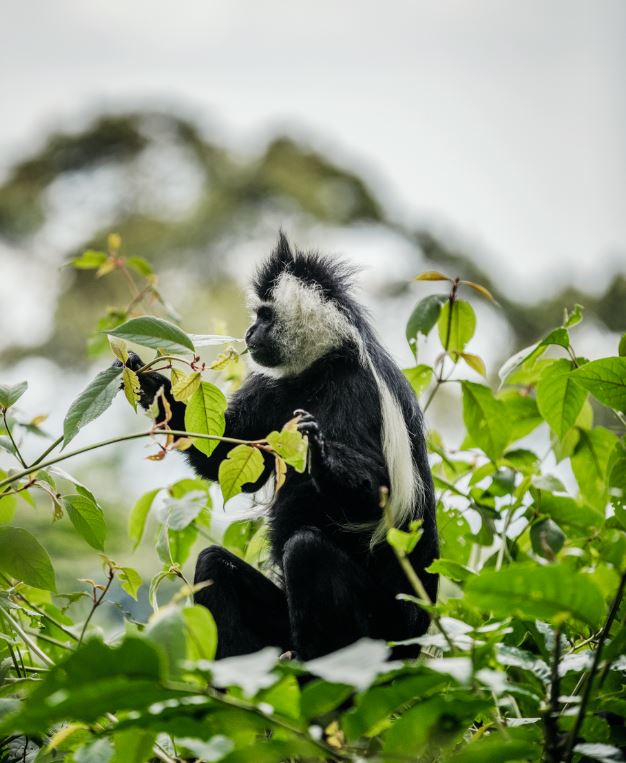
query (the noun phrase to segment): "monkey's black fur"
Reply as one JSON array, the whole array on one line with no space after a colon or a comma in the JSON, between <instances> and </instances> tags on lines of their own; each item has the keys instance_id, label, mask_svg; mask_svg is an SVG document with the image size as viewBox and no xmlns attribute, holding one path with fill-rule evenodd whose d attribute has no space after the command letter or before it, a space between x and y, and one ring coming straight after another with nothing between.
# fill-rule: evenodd
<instances>
[{"instance_id":1,"label":"monkey's black fur","mask_svg":"<svg viewBox=\"0 0 626 763\"><path fill-rule=\"evenodd\" d=\"M397 593L414 593L387 542L370 547L372 525L381 520L380 487L390 483L381 444L382 416L378 389L372 371L363 363L355 344L347 340L297 375L272 378L256 371L231 398L226 415L226 436L256 440L280 428L301 408L300 430L309 437L310 471L300 475L291 468L268 513L272 555L282 582L281 587L223 548L211 545L198 556L195 582L213 581L196 594L196 601L210 608L218 627L218 658L245 653L270 645L295 652L300 659L310 659L347 645L361 637L400 641L424 634L429 618L417 605L396 599ZM284 271L321 290L360 333L375 368L400 404L410 436L413 456L426 493L415 514L423 516L423 536L409 557L432 599L436 597L438 577L424 571L438 554L434 493L425 447L421 413L412 391L400 370L375 338L363 310L349 294L350 272L332 261L317 255L293 254L282 234L276 249L259 272L253 287L261 300L271 301L274 287ZM163 385L172 410L171 429L184 430L184 405L173 400L168 379L156 373L142 373L142 404L149 405L157 389ZM196 473L210 480L217 480L219 465L233 445L220 442L209 458L193 447L185 453ZM262 343L271 344L271 330L248 331L252 346L262 355ZM265 484L272 471L272 460L266 456L265 472L257 482L244 487L250 493ZM394 656L407 657L419 654L419 646L395 648ZM129 364L137 369L142 362L134 355Z\"/></svg>"}]
</instances>

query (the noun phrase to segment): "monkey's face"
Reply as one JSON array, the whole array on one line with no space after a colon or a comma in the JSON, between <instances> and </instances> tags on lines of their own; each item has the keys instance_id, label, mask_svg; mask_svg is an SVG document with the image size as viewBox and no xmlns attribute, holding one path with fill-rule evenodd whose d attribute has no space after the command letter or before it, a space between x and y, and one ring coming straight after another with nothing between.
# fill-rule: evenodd
<instances>
[{"instance_id":1,"label":"monkey's face","mask_svg":"<svg viewBox=\"0 0 626 763\"><path fill-rule=\"evenodd\" d=\"M260 365L269 368L275 368L282 365L284 361L274 306L270 304L262 304L256 310L256 318L247 331L245 337L246 344L253 360Z\"/></svg>"},{"instance_id":2,"label":"monkey's face","mask_svg":"<svg viewBox=\"0 0 626 763\"><path fill-rule=\"evenodd\" d=\"M334 303L325 299L318 285L304 282L289 273L283 273L277 280L269 299L254 303L256 320L248 330L245 338L253 361L271 371L273 376L294 375L302 372L327 353L338 347L352 336L350 324Z\"/></svg>"}]
</instances>

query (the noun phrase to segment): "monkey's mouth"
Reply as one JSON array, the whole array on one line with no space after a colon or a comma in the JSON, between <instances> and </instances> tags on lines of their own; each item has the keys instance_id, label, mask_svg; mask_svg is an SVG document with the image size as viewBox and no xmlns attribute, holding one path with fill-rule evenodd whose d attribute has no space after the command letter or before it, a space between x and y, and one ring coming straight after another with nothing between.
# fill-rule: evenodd
<instances>
[{"instance_id":1,"label":"monkey's mouth","mask_svg":"<svg viewBox=\"0 0 626 763\"><path fill-rule=\"evenodd\" d=\"M258 364L265 367L272 368L281 365L282 358L276 348L266 344L261 344L252 342L254 343L247 343L248 350L251 357Z\"/></svg>"}]
</instances>

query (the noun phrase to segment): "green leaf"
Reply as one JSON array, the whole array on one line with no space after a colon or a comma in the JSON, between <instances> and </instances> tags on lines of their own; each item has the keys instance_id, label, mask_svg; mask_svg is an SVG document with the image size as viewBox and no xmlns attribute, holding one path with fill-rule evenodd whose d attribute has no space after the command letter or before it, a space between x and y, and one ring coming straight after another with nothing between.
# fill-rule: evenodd
<instances>
[{"instance_id":1,"label":"green leaf","mask_svg":"<svg viewBox=\"0 0 626 763\"><path fill-rule=\"evenodd\" d=\"M425 271L415 276L415 281L453 281L450 277L438 271Z\"/></svg>"},{"instance_id":2,"label":"green leaf","mask_svg":"<svg viewBox=\"0 0 626 763\"><path fill-rule=\"evenodd\" d=\"M140 574L134 568L128 567L121 567L118 574L120 583L120 587L134 599L137 600L138 592L142 584L142 579Z\"/></svg>"},{"instance_id":3,"label":"green leaf","mask_svg":"<svg viewBox=\"0 0 626 763\"><path fill-rule=\"evenodd\" d=\"M545 369L537 386L536 393L537 404L541 414L558 437L562 438L574 425L586 399L586 392L574 382L571 374L572 364L569 360L562 359L555 362Z\"/></svg>"},{"instance_id":4,"label":"green leaf","mask_svg":"<svg viewBox=\"0 0 626 763\"><path fill-rule=\"evenodd\" d=\"M429 748L452 745L461 739L468 725L486 704L484 700L462 693L450 693L432 697L414 706L399 717L383 737L383 751L390 759L393 757L412 758Z\"/></svg>"},{"instance_id":5,"label":"green leaf","mask_svg":"<svg viewBox=\"0 0 626 763\"><path fill-rule=\"evenodd\" d=\"M136 372L124 365L122 376L124 393L126 398L134 410L137 411L137 404L140 399L140 394L141 388L139 378Z\"/></svg>"},{"instance_id":6,"label":"green leaf","mask_svg":"<svg viewBox=\"0 0 626 763\"><path fill-rule=\"evenodd\" d=\"M564 311L564 319L563 328L568 329L573 327L581 322L583 318L582 314L584 309L580 304L575 304L573 309L570 313L566 308Z\"/></svg>"},{"instance_id":7,"label":"green leaf","mask_svg":"<svg viewBox=\"0 0 626 763\"><path fill-rule=\"evenodd\" d=\"M86 745L80 746L72 756L74 763L109 763L113 755L113 747L111 741L106 738L102 738Z\"/></svg>"},{"instance_id":8,"label":"green leaf","mask_svg":"<svg viewBox=\"0 0 626 763\"><path fill-rule=\"evenodd\" d=\"M492 611L495 616L545 620L558 623L568 617L572 617L595 628L600 624L605 614L605 605L602 594L589 575L577 571L569 566L557 564L542 566L527 564L512 564L499 570L485 568L479 576L468 579L465 590L466 600L477 607Z\"/></svg>"},{"instance_id":9,"label":"green leaf","mask_svg":"<svg viewBox=\"0 0 626 763\"><path fill-rule=\"evenodd\" d=\"M342 718L342 727L349 740L355 741L364 736L373 736L388 726L388 719L407 703L441 688L450 683L450 679L445 675L429 672L422 675L400 678L390 685L374 687L358 697L356 706L349 710Z\"/></svg>"},{"instance_id":10,"label":"green leaf","mask_svg":"<svg viewBox=\"0 0 626 763\"><path fill-rule=\"evenodd\" d=\"M441 310L443 304L449 300L445 295L434 294L426 297L419 302L414 309L407 323L406 330L406 338L414 353L418 334L421 333L425 336L429 334L439 317Z\"/></svg>"},{"instance_id":11,"label":"green leaf","mask_svg":"<svg viewBox=\"0 0 626 763\"><path fill-rule=\"evenodd\" d=\"M618 353L620 357L626 357L626 333L621 337L618 348Z\"/></svg>"},{"instance_id":12,"label":"green leaf","mask_svg":"<svg viewBox=\"0 0 626 763\"><path fill-rule=\"evenodd\" d=\"M106 534L106 528L103 511L97 504L88 497L83 495L69 495L62 498L63 505L73 525L77 531L87 542L91 546L97 550L103 551Z\"/></svg>"},{"instance_id":13,"label":"green leaf","mask_svg":"<svg viewBox=\"0 0 626 763\"><path fill-rule=\"evenodd\" d=\"M207 382L201 382L199 389L192 396L185 410L185 431L206 435L223 436L225 427L225 414L227 403L225 396L215 385ZM209 457L217 445L217 440L194 439L194 447Z\"/></svg>"},{"instance_id":14,"label":"green leaf","mask_svg":"<svg viewBox=\"0 0 626 763\"><path fill-rule=\"evenodd\" d=\"M241 492L243 485L256 482L263 472L264 462L261 452L256 448L245 445L238 445L229 452L227 458L220 463L218 476L225 503L231 498Z\"/></svg>"},{"instance_id":15,"label":"green leaf","mask_svg":"<svg viewBox=\"0 0 626 763\"><path fill-rule=\"evenodd\" d=\"M152 644L159 646L166 656L168 665L168 670L170 677L179 677L182 670L182 662L186 659L187 650L183 617L180 609L170 605L154 613L144 633L145 638Z\"/></svg>"},{"instance_id":16,"label":"green leaf","mask_svg":"<svg viewBox=\"0 0 626 763\"><path fill-rule=\"evenodd\" d=\"M177 371L177 369L172 369L172 384L171 391L175 400L182 402L187 402L195 393L199 389L201 382L201 376L200 372L196 371L187 374Z\"/></svg>"},{"instance_id":17,"label":"green leaf","mask_svg":"<svg viewBox=\"0 0 626 763\"><path fill-rule=\"evenodd\" d=\"M122 363L126 363L128 359L128 349L127 344L124 340L114 337L108 336L109 345L111 350L117 359L118 358Z\"/></svg>"},{"instance_id":18,"label":"green leaf","mask_svg":"<svg viewBox=\"0 0 626 763\"><path fill-rule=\"evenodd\" d=\"M168 497L159 511L159 519L170 528L177 531L183 530L194 521L207 505L207 495L205 491L201 490L193 490L186 493L179 498Z\"/></svg>"},{"instance_id":19,"label":"green leaf","mask_svg":"<svg viewBox=\"0 0 626 763\"><path fill-rule=\"evenodd\" d=\"M556 496L542 491L540 501L537 505L538 510L543 514L548 514L559 525L563 527L570 527L585 531L589 531L595 528L601 528L604 522L604 514L585 505L578 504L573 498L564 496Z\"/></svg>"},{"instance_id":20,"label":"green leaf","mask_svg":"<svg viewBox=\"0 0 626 763\"><path fill-rule=\"evenodd\" d=\"M187 659L193 661L202 659L213 660L216 654L218 639L218 633L216 624L212 614L206 607L199 605L193 605L182 610L187 648Z\"/></svg>"},{"instance_id":21,"label":"green leaf","mask_svg":"<svg viewBox=\"0 0 626 763\"><path fill-rule=\"evenodd\" d=\"M134 506L129 516L128 527L128 532L129 538L134 542L133 551L137 548L141 541L148 515L155 497L160 491L159 487L141 496Z\"/></svg>"},{"instance_id":22,"label":"green leaf","mask_svg":"<svg viewBox=\"0 0 626 763\"><path fill-rule=\"evenodd\" d=\"M24 381L13 386L7 385L0 385L0 408L8 409L22 396L28 387L28 381Z\"/></svg>"},{"instance_id":23,"label":"green leaf","mask_svg":"<svg viewBox=\"0 0 626 763\"><path fill-rule=\"evenodd\" d=\"M152 316L142 316L129 320L112 330L105 332L111 335L116 336L131 342L154 349L161 349L169 353L186 355L194 352L194 345L188 335L177 326L163 319Z\"/></svg>"},{"instance_id":24,"label":"green leaf","mask_svg":"<svg viewBox=\"0 0 626 763\"><path fill-rule=\"evenodd\" d=\"M443 305L438 321L439 336L443 347L452 353L461 353L475 332L476 322L475 313L470 303L462 300L458 300L452 303L452 309L449 301Z\"/></svg>"},{"instance_id":25,"label":"green leaf","mask_svg":"<svg viewBox=\"0 0 626 763\"><path fill-rule=\"evenodd\" d=\"M56 583L54 570L48 553L35 537L25 529L12 526L0 526L0 570L13 577L33 587L56 592Z\"/></svg>"},{"instance_id":26,"label":"green leaf","mask_svg":"<svg viewBox=\"0 0 626 763\"><path fill-rule=\"evenodd\" d=\"M461 748L461 750L447 760L451 763L498 763L518 761L527 761L535 758L537 751L537 743L533 740L516 740L507 738L497 733L492 733L487 737L483 737Z\"/></svg>"},{"instance_id":27,"label":"green leaf","mask_svg":"<svg viewBox=\"0 0 626 763\"><path fill-rule=\"evenodd\" d=\"M137 256L131 256L126 259L126 265L140 275L146 278L154 274L153 268L148 261L141 257Z\"/></svg>"},{"instance_id":28,"label":"green leaf","mask_svg":"<svg viewBox=\"0 0 626 763\"><path fill-rule=\"evenodd\" d=\"M531 397L521 393L515 389L506 389L498 394L497 399L504 403L506 407L507 417L511 423L511 441L513 442L527 435L539 426L543 420L539 412L536 401Z\"/></svg>"},{"instance_id":29,"label":"green leaf","mask_svg":"<svg viewBox=\"0 0 626 763\"><path fill-rule=\"evenodd\" d=\"M7 524L11 522L15 514L17 507L17 497L13 493L0 497L0 524ZM0 468L0 480L4 479L9 475ZM23 491L19 494L23 496L25 491Z\"/></svg>"},{"instance_id":30,"label":"green leaf","mask_svg":"<svg viewBox=\"0 0 626 763\"><path fill-rule=\"evenodd\" d=\"M92 382L80 394L72 403L64 419L64 438L63 447L66 447L79 431L87 424L99 417L104 411L108 409L119 389L119 377L124 369L120 366L111 366L99 372Z\"/></svg>"},{"instance_id":31,"label":"green leaf","mask_svg":"<svg viewBox=\"0 0 626 763\"><path fill-rule=\"evenodd\" d=\"M306 469L308 444L307 440L290 422L279 432L275 431L267 434L267 440L270 445L282 459L299 473L303 473Z\"/></svg>"},{"instance_id":32,"label":"green leaf","mask_svg":"<svg viewBox=\"0 0 626 763\"><path fill-rule=\"evenodd\" d=\"M136 728L131 728L113 734L113 741L115 749L115 754L112 763L145 763L153 759L154 755L152 750L156 735L155 731Z\"/></svg>"},{"instance_id":33,"label":"green leaf","mask_svg":"<svg viewBox=\"0 0 626 763\"><path fill-rule=\"evenodd\" d=\"M576 383L591 393L601 402L609 407L619 411L626 412L626 357L609 357L587 363L571 373L571 377Z\"/></svg>"},{"instance_id":34,"label":"green leaf","mask_svg":"<svg viewBox=\"0 0 626 763\"><path fill-rule=\"evenodd\" d=\"M90 269L98 269L108 258L107 254L103 252L89 249L71 260L71 264L74 268L87 270Z\"/></svg>"},{"instance_id":35,"label":"green leaf","mask_svg":"<svg viewBox=\"0 0 626 763\"><path fill-rule=\"evenodd\" d=\"M417 528L411 532L407 532L394 527L387 529L386 539L389 544L403 555L409 554L412 552L422 536L422 532L421 528Z\"/></svg>"},{"instance_id":36,"label":"green leaf","mask_svg":"<svg viewBox=\"0 0 626 763\"><path fill-rule=\"evenodd\" d=\"M462 352L464 353L460 353L460 357L466 362L466 364L480 375L484 377L487 375L485 363L481 357L475 354L468 353Z\"/></svg>"},{"instance_id":37,"label":"green leaf","mask_svg":"<svg viewBox=\"0 0 626 763\"><path fill-rule=\"evenodd\" d=\"M494 397L490 389L482 385L464 381L462 385L463 393L463 416L466 427L473 442L484 451L490 459L495 460L502 454L510 439L511 427L511 422L507 415L505 405Z\"/></svg>"},{"instance_id":38,"label":"green leaf","mask_svg":"<svg viewBox=\"0 0 626 763\"><path fill-rule=\"evenodd\" d=\"M582 495L594 508L603 511L608 497L608 471L609 459L617 441L616 436L606 428L597 427L589 431L579 429L580 438L570 459L573 471Z\"/></svg>"},{"instance_id":39,"label":"green leaf","mask_svg":"<svg viewBox=\"0 0 626 763\"><path fill-rule=\"evenodd\" d=\"M440 558L435 560L426 570L432 573L440 574L454 581L463 582L476 573L468 567L453 560Z\"/></svg>"},{"instance_id":40,"label":"green leaf","mask_svg":"<svg viewBox=\"0 0 626 763\"><path fill-rule=\"evenodd\" d=\"M421 364L411 368L403 369L403 373L409 382L417 398L428 387L433 375L433 370L429 365Z\"/></svg>"},{"instance_id":41,"label":"green leaf","mask_svg":"<svg viewBox=\"0 0 626 763\"><path fill-rule=\"evenodd\" d=\"M90 640L51 669L31 693L28 702L21 704L18 712L0 722L1 733L20 732L42 736L51 726L66 720L94 723L110 711L142 710L157 702L180 696L179 692L161 687L162 657L156 646L145 639L126 637L118 647L111 647L96 639Z\"/></svg>"},{"instance_id":42,"label":"green leaf","mask_svg":"<svg viewBox=\"0 0 626 763\"><path fill-rule=\"evenodd\" d=\"M313 679L304 685L302 689L300 702L302 716L308 720L324 715L335 709L347 699L354 690L351 686L340 684L330 683L321 679Z\"/></svg>"},{"instance_id":43,"label":"green leaf","mask_svg":"<svg viewBox=\"0 0 626 763\"><path fill-rule=\"evenodd\" d=\"M558 553L564 545L565 535L559 526L550 519L544 519L532 525L530 531L530 537L533 550L537 555L547 559L553 561Z\"/></svg>"}]
</instances>

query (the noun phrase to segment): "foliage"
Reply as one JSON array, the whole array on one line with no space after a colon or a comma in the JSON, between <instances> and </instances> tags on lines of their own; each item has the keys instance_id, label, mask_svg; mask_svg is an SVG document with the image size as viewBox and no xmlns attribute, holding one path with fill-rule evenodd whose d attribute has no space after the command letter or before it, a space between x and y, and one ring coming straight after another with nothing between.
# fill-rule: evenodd
<instances>
[{"instance_id":1,"label":"foliage","mask_svg":"<svg viewBox=\"0 0 626 763\"><path fill-rule=\"evenodd\" d=\"M94 612L105 604L114 579L134 598L143 582L137 571L106 557L106 516L91 491L53 465L85 451L146 437L156 445L153 460L193 445L207 453L223 438L225 398L221 388L239 384L240 354L232 344L213 364L202 361L197 347L232 340L228 337L193 337L163 317L141 314L142 299L136 300L116 326L105 325L115 358L126 361L129 341L157 351L142 370L170 368L175 398L187 404L186 431L170 431L165 403L162 419L143 431L75 449L56 452L106 409L122 387L131 406L137 404L137 382L118 367L103 370L69 408L63 433L29 465L22 456L21 439L38 428L18 406L26 385L0 386L1 444L9 465L0 475L0 736L0 759L50 761L207 761L360 760L525 761L622 760L626 698L624 691L626 632L623 596L626 579L625 353L589 362L576 354L569 333L583 317L579 306L538 343L517 354L500 369L497 389L484 384L485 363L467 348L477 328L472 302L457 295L493 299L483 286L431 271L417 278L448 283L448 292L420 300L405 330L417 365L404 371L426 411L443 386L457 389L458 417L466 427L460 448L445 443L435 430L428 438L435 481L442 556L431 567L443 577L441 601L431 603L406 557L420 537L419 521L404 530L390 526L387 539L414 588L413 605L426 608L433 617L432 631L416 640L424 647L420 660L388 662L388 645L365 639L339 652L302 664L279 661L275 648L214 663L218 635L210 611L194 605L182 567L198 534L211 537L212 503L207 482L189 478L144 494L129 512L128 534L135 547L143 542L150 515L157 521L155 549L162 566L149 584L152 615L146 624L128 619L124 632L104 635L91 624ZM79 541L100 552L105 582L84 581L80 593L57 592L53 559L39 541L19 524L19 515L37 490L48 496L56 519L71 523ZM306 444L293 422L255 442L235 441L218 474L225 502L273 464L277 491L289 469L306 469ZM258 519L231 524L223 542L251 562L263 565L264 529ZM120 258L120 237L109 237L110 254L87 250L73 265L105 276L132 265L133 258ZM443 347L433 366L418 361L422 340L437 335ZM159 607L159 589L165 580L178 581L179 591ZM156 283L151 267L141 259L132 266L151 289ZM594 413L607 409L614 418L610 427L593 425ZM79 615L84 597L91 603L86 618Z\"/></svg>"}]
</instances>

